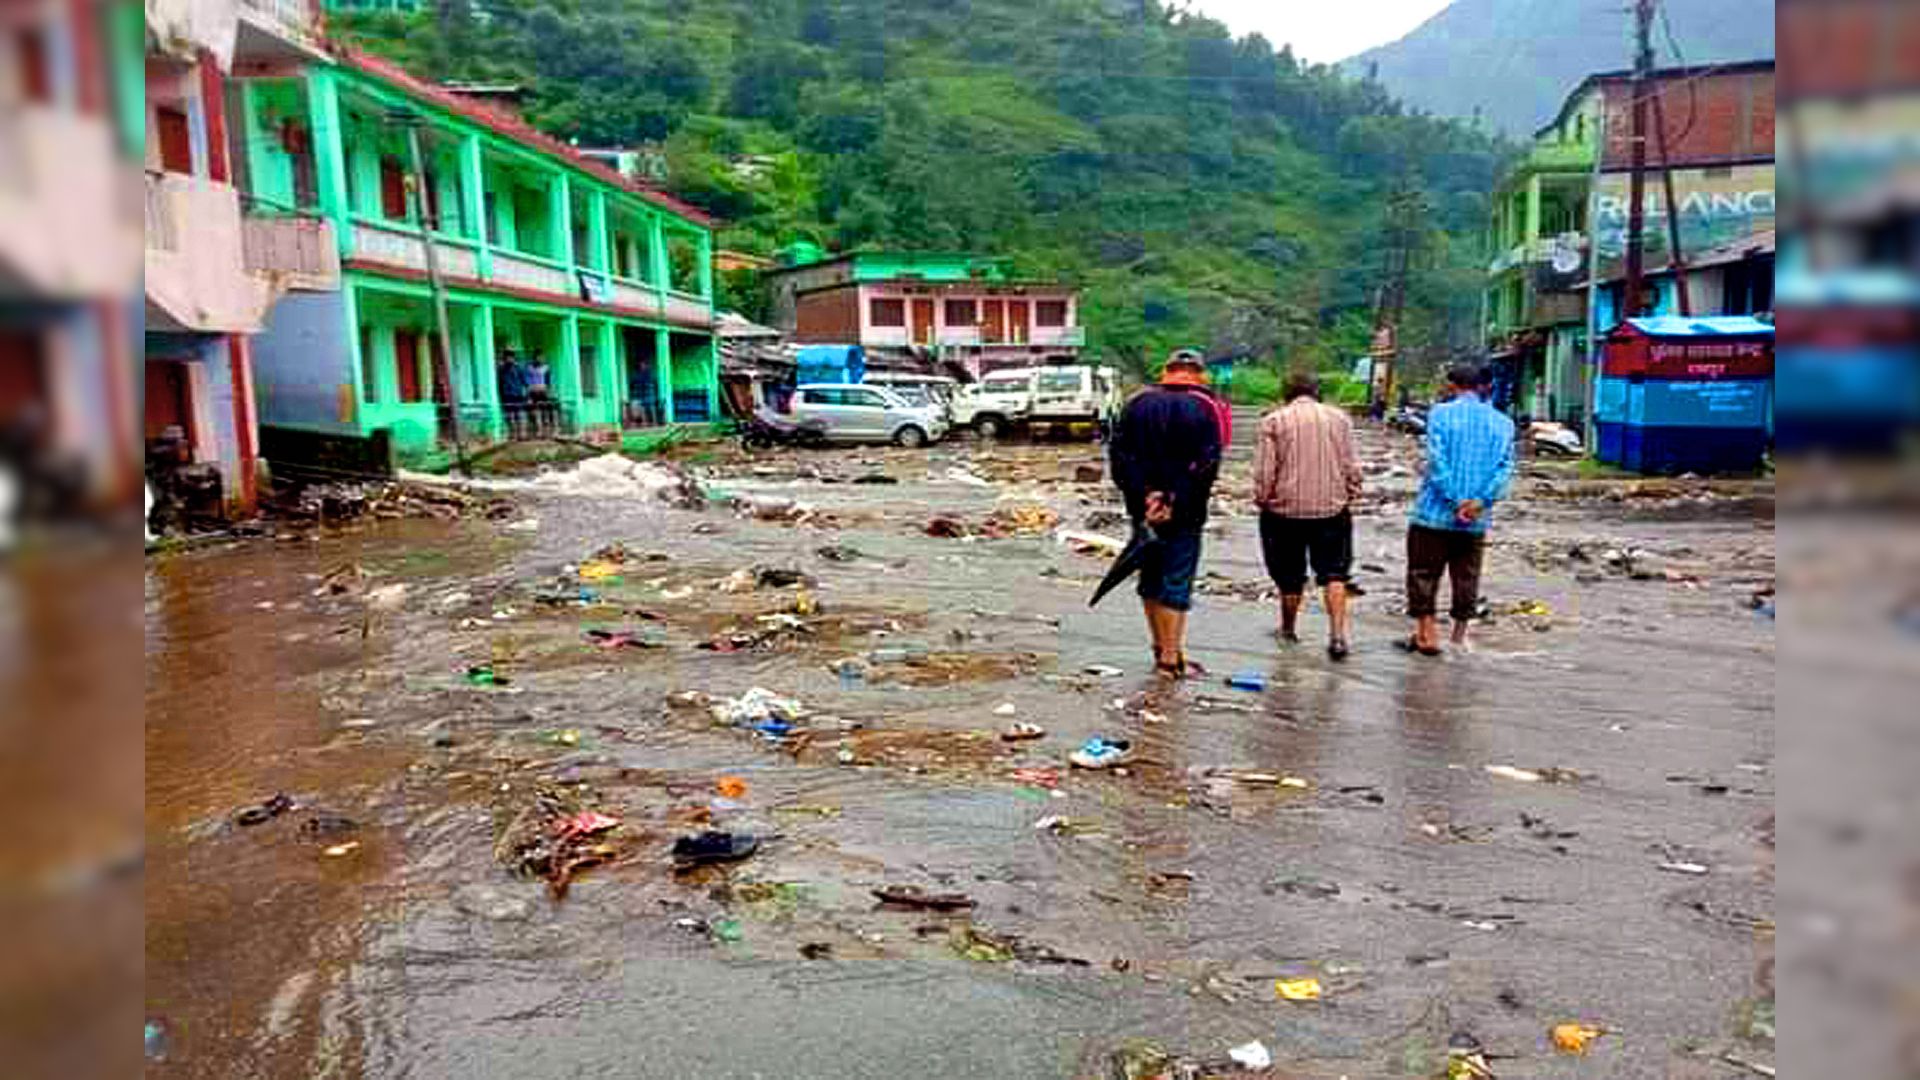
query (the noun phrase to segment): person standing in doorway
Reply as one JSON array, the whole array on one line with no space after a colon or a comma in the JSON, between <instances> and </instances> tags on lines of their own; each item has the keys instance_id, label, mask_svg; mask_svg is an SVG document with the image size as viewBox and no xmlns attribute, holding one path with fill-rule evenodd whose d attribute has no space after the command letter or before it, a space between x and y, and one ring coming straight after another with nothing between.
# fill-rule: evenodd
<instances>
[{"instance_id":1,"label":"person standing in doorway","mask_svg":"<svg viewBox=\"0 0 1920 1080\"><path fill-rule=\"evenodd\" d=\"M1483 397L1488 377L1476 366L1459 365L1447 372L1448 399L1429 411L1426 434L1426 472L1412 509L1407 546L1408 613L1415 623L1412 635L1403 646L1428 656L1441 653L1437 619L1439 582L1443 572L1449 577L1453 646L1464 649L1468 643L1468 627L1476 612L1485 541L1492 505L1505 495L1513 471L1515 424Z\"/></svg>"},{"instance_id":2,"label":"person standing in doorway","mask_svg":"<svg viewBox=\"0 0 1920 1080\"><path fill-rule=\"evenodd\" d=\"M1298 642L1297 619L1303 603L1309 567L1323 592L1329 623L1328 656L1343 661L1350 652L1350 618L1347 589L1352 563L1352 505L1361 492L1362 476L1354 449L1351 420L1344 411L1321 403L1318 378L1309 372L1295 372L1285 381L1284 403L1261 420L1254 472L1254 501L1259 506L1263 562L1281 594L1278 634L1284 643Z\"/></svg>"},{"instance_id":3,"label":"person standing in doorway","mask_svg":"<svg viewBox=\"0 0 1920 1080\"><path fill-rule=\"evenodd\" d=\"M1205 388L1205 369L1197 352L1181 349L1167 361L1159 384L1143 390L1127 402L1116 423L1110 449L1113 480L1123 496L1135 530L1151 529L1156 541L1147 548L1138 587L1150 633L1156 672L1174 679L1201 672L1185 655L1186 627L1210 497L1224 448L1218 411Z\"/></svg>"}]
</instances>

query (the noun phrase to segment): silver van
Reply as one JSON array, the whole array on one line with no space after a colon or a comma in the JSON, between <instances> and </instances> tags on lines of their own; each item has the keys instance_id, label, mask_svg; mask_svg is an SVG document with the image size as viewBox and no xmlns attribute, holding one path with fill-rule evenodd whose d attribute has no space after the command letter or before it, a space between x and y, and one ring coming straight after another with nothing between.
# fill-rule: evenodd
<instances>
[{"instance_id":1,"label":"silver van","mask_svg":"<svg viewBox=\"0 0 1920 1080\"><path fill-rule=\"evenodd\" d=\"M938 405L915 405L885 387L855 384L808 384L797 387L788 413L796 422L821 424L830 442L891 442L902 447L918 447L941 438L948 428L944 408Z\"/></svg>"}]
</instances>

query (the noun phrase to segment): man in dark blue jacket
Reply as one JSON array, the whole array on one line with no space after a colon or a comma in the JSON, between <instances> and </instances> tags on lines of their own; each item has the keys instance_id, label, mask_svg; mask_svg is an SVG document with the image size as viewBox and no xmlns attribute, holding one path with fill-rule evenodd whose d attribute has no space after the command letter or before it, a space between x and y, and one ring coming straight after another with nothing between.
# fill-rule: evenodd
<instances>
[{"instance_id":1,"label":"man in dark blue jacket","mask_svg":"<svg viewBox=\"0 0 1920 1080\"><path fill-rule=\"evenodd\" d=\"M1140 571L1139 590L1152 640L1157 673L1176 679L1196 672L1184 654L1185 630L1210 496L1224 449L1219 404L1208 394L1204 365L1198 352L1180 349L1167 361L1160 383L1136 394L1121 411L1110 446L1113 479L1122 493L1135 529L1152 528L1159 541L1151 546Z\"/></svg>"}]
</instances>

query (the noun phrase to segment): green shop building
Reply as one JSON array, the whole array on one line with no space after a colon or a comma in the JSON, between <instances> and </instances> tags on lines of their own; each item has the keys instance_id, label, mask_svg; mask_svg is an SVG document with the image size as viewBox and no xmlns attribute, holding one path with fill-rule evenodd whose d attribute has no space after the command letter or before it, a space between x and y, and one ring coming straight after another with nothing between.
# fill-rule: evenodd
<instances>
[{"instance_id":1,"label":"green shop building","mask_svg":"<svg viewBox=\"0 0 1920 1080\"><path fill-rule=\"evenodd\" d=\"M455 408L466 439L498 440L532 432L611 436L623 428L712 420L719 416L710 219L697 210L581 156L510 114L417 79L387 61L344 49L318 58L236 72L236 130L250 215L312 218L338 246L342 271L339 290L294 292L282 299L252 346L262 427L362 437L384 430L403 457L430 451L450 436ZM430 242L446 302L452 386L445 385L427 247ZM422 202L436 226L429 236L420 212Z\"/></svg>"}]
</instances>

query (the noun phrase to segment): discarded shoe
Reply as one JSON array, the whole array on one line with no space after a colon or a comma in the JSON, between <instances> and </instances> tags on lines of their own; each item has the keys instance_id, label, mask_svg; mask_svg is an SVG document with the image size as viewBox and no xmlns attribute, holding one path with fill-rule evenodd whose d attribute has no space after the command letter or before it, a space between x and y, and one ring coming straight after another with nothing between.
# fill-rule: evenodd
<instances>
[{"instance_id":1,"label":"discarded shoe","mask_svg":"<svg viewBox=\"0 0 1920 1080\"><path fill-rule=\"evenodd\" d=\"M888 885L871 890L872 894L884 904L937 911L959 911L973 908L976 902L972 898L960 893L940 893L930 892L916 885Z\"/></svg>"},{"instance_id":2,"label":"discarded shoe","mask_svg":"<svg viewBox=\"0 0 1920 1080\"><path fill-rule=\"evenodd\" d=\"M1104 769L1123 764L1132 759L1133 753L1130 741L1122 739L1109 739L1095 735L1069 754L1069 762L1074 766L1086 769Z\"/></svg>"},{"instance_id":3,"label":"discarded shoe","mask_svg":"<svg viewBox=\"0 0 1920 1080\"><path fill-rule=\"evenodd\" d=\"M1018 722L1011 725L1001 733L1001 738L1006 741L1024 741L1042 738L1045 734L1045 729L1039 725L1029 722Z\"/></svg>"},{"instance_id":4,"label":"discarded shoe","mask_svg":"<svg viewBox=\"0 0 1920 1080\"><path fill-rule=\"evenodd\" d=\"M258 825L281 815L293 808L295 804L291 797L283 793L278 793L259 804L246 807L236 812L233 816L234 823L243 826Z\"/></svg>"},{"instance_id":5,"label":"discarded shoe","mask_svg":"<svg viewBox=\"0 0 1920 1080\"><path fill-rule=\"evenodd\" d=\"M759 840L751 835L712 831L708 831L692 836L679 837L673 844L672 855L677 865L684 867L739 861L752 856L758 850Z\"/></svg>"}]
</instances>

